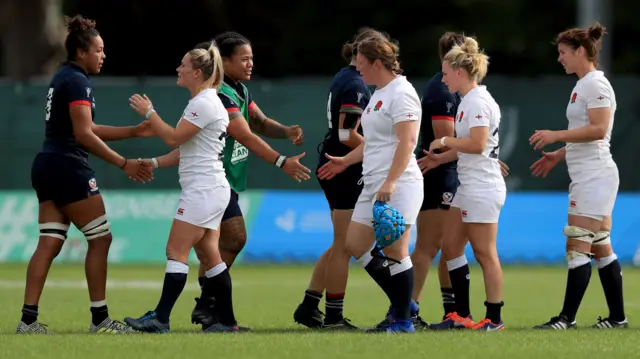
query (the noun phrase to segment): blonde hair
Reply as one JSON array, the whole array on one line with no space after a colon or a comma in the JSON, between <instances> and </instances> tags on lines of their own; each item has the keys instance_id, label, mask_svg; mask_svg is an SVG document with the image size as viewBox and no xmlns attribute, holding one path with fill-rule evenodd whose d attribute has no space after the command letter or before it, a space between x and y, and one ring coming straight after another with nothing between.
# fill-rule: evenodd
<instances>
[{"instance_id":1,"label":"blonde hair","mask_svg":"<svg viewBox=\"0 0 640 359\"><path fill-rule=\"evenodd\" d=\"M448 51L444 57L443 61L447 61L452 68L455 69L461 68L468 72L471 79L479 83L483 80L488 71L489 57L482 51L479 48L478 42L474 38L465 36L463 45L456 45Z\"/></svg>"},{"instance_id":2,"label":"blonde hair","mask_svg":"<svg viewBox=\"0 0 640 359\"><path fill-rule=\"evenodd\" d=\"M189 54L191 58L191 64L194 69L202 71L205 84L205 88L212 88L219 89L223 81L224 75L223 62L219 50L214 41L212 41L207 49L200 48L196 48L189 51Z\"/></svg>"}]
</instances>

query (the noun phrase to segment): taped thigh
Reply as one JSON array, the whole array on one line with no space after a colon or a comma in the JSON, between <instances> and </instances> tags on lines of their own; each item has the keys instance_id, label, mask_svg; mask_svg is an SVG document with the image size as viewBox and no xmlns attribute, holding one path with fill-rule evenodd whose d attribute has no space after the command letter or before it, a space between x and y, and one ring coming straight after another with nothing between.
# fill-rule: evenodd
<instances>
[{"instance_id":1,"label":"taped thigh","mask_svg":"<svg viewBox=\"0 0 640 359\"><path fill-rule=\"evenodd\" d=\"M68 224L65 224L53 222L49 222L45 223L40 223L39 225L40 237L45 237L43 236L57 238L62 240L66 240L68 231L70 227Z\"/></svg>"},{"instance_id":2,"label":"taped thigh","mask_svg":"<svg viewBox=\"0 0 640 359\"><path fill-rule=\"evenodd\" d=\"M595 234L595 237L592 243L592 245L597 246L606 245L610 245L611 243L610 236L610 232L606 231L600 231Z\"/></svg>"},{"instance_id":3,"label":"taped thigh","mask_svg":"<svg viewBox=\"0 0 640 359\"><path fill-rule=\"evenodd\" d=\"M111 233L110 230L110 223L106 220L106 215L103 215L95 219L90 222L79 230L85 235L86 240L91 240L105 236Z\"/></svg>"},{"instance_id":4,"label":"taped thigh","mask_svg":"<svg viewBox=\"0 0 640 359\"><path fill-rule=\"evenodd\" d=\"M591 244L593 243L596 238L596 234L589 230L579 227L569 225L565 226L563 231L565 236L569 239L572 239L585 242Z\"/></svg>"}]
</instances>

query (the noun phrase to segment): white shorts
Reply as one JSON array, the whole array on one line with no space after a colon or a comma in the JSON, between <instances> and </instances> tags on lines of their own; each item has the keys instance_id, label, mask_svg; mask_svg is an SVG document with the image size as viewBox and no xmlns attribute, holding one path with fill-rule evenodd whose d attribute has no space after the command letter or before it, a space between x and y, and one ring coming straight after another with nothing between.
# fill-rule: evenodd
<instances>
[{"instance_id":1,"label":"white shorts","mask_svg":"<svg viewBox=\"0 0 640 359\"><path fill-rule=\"evenodd\" d=\"M499 219L500 213L506 199L506 191L490 190L483 192L466 193L462 191L458 190L450 206L460 208L463 223L497 223Z\"/></svg>"},{"instance_id":2,"label":"white shorts","mask_svg":"<svg viewBox=\"0 0 640 359\"><path fill-rule=\"evenodd\" d=\"M617 167L610 167L597 170L585 171L572 174L572 181L569 187L569 201L568 214L573 215L591 218L602 221L605 216L611 216L619 187L619 175Z\"/></svg>"},{"instance_id":3,"label":"white shorts","mask_svg":"<svg viewBox=\"0 0 640 359\"><path fill-rule=\"evenodd\" d=\"M415 225L423 201L424 193L424 188L422 180L398 180L396 183L396 190L391 194L391 198L388 204L399 211L402 215L407 225ZM384 177L380 179L372 180L368 185L366 181L361 193L355 206L351 220L368 226L373 227L373 205L376 200L378 190L384 182Z\"/></svg>"},{"instance_id":4,"label":"white shorts","mask_svg":"<svg viewBox=\"0 0 640 359\"><path fill-rule=\"evenodd\" d=\"M183 190L180 197L177 212L174 218L191 224L199 227L217 230L219 227L224 213L230 201L230 187L216 187L214 188L203 188Z\"/></svg>"}]
</instances>

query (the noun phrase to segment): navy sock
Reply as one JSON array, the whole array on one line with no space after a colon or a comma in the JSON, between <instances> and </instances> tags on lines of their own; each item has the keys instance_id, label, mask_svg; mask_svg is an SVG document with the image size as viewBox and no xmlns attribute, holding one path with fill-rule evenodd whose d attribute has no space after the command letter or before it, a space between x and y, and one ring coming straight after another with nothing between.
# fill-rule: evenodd
<instances>
[{"instance_id":1,"label":"navy sock","mask_svg":"<svg viewBox=\"0 0 640 359\"><path fill-rule=\"evenodd\" d=\"M575 268L569 269L568 273L567 282L563 307L561 314L565 315L570 322L574 322L579 307L589 284L592 271L591 261L588 262Z\"/></svg>"},{"instance_id":2,"label":"navy sock","mask_svg":"<svg viewBox=\"0 0 640 359\"><path fill-rule=\"evenodd\" d=\"M470 285L470 272L466 256L463 255L447 262L449 274L455 299L455 306L457 314L462 317L468 317L470 314L470 301L469 297Z\"/></svg>"},{"instance_id":3,"label":"navy sock","mask_svg":"<svg viewBox=\"0 0 640 359\"><path fill-rule=\"evenodd\" d=\"M308 308L317 309L322 298L322 293L317 292L310 289L305 290L305 295L303 300L302 305Z\"/></svg>"},{"instance_id":4,"label":"navy sock","mask_svg":"<svg viewBox=\"0 0 640 359\"><path fill-rule=\"evenodd\" d=\"M22 310L22 316L21 321L28 325L30 325L35 322L37 321L38 313L38 305L28 305L24 304Z\"/></svg>"},{"instance_id":5,"label":"navy sock","mask_svg":"<svg viewBox=\"0 0 640 359\"><path fill-rule=\"evenodd\" d=\"M165 275L161 297L155 311L159 321L163 323L169 323L169 320L172 309L184 288L187 281L188 265L174 260L168 260Z\"/></svg>"},{"instance_id":6,"label":"navy sock","mask_svg":"<svg viewBox=\"0 0 640 359\"><path fill-rule=\"evenodd\" d=\"M623 287L622 282L622 270L619 262L616 258L614 261L598 270L599 275L609 310L609 319L616 321L622 321L626 319L626 316L624 310Z\"/></svg>"},{"instance_id":7,"label":"navy sock","mask_svg":"<svg viewBox=\"0 0 640 359\"><path fill-rule=\"evenodd\" d=\"M221 323L228 326L233 326L237 325L233 308L232 287L232 280L228 268L224 262L215 266L207 271L202 294L201 300L208 298L215 298L215 303L214 308L216 315Z\"/></svg>"}]
</instances>

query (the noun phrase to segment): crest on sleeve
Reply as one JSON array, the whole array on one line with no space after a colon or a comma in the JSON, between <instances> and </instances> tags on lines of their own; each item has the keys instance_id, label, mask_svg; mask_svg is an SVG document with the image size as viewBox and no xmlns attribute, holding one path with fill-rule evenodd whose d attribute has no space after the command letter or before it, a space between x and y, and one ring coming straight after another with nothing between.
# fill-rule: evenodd
<instances>
[{"instance_id":1,"label":"crest on sleeve","mask_svg":"<svg viewBox=\"0 0 640 359\"><path fill-rule=\"evenodd\" d=\"M446 102L447 112L447 113L451 113L451 110L453 106L453 103L449 102Z\"/></svg>"},{"instance_id":2,"label":"crest on sleeve","mask_svg":"<svg viewBox=\"0 0 640 359\"><path fill-rule=\"evenodd\" d=\"M357 102L360 103L362 99L363 95L363 93L357 92Z\"/></svg>"},{"instance_id":3,"label":"crest on sleeve","mask_svg":"<svg viewBox=\"0 0 640 359\"><path fill-rule=\"evenodd\" d=\"M86 87L86 94L87 98L89 98L90 100L91 89L88 87Z\"/></svg>"}]
</instances>

